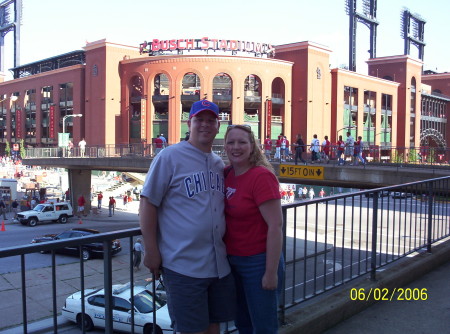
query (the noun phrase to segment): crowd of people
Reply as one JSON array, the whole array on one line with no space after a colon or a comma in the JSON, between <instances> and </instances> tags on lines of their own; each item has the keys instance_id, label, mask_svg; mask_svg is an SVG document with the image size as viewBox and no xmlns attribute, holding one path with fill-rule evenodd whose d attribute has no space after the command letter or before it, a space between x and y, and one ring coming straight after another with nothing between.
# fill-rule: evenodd
<instances>
[{"instance_id":1,"label":"crowd of people","mask_svg":"<svg viewBox=\"0 0 450 334\"><path fill-rule=\"evenodd\" d=\"M329 137L325 135L322 142L319 139L317 134L314 134L312 139L309 145L305 143L301 134L297 134L295 143L291 146L286 136L280 134L275 142L267 136L263 143L263 147L266 158L270 161L281 161L279 162L294 161L296 166L299 161L304 165L308 164L303 153L310 153L310 163L330 163L333 153L337 158L339 165L345 165L347 160L350 165L366 164L363 154L366 145L363 141L361 136L358 136L357 140L354 139L350 132L347 132L347 137L344 142L340 134L338 141L334 144L330 142ZM272 154L275 147L275 150L272 159Z\"/></svg>"}]
</instances>

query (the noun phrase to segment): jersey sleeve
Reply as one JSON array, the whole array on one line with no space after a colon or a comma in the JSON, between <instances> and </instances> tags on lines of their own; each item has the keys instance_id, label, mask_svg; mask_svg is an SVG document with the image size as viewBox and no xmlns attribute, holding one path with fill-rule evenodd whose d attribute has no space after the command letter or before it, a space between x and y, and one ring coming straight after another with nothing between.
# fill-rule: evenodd
<instances>
[{"instance_id":1,"label":"jersey sleeve","mask_svg":"<svg viewBox=\"0 0 450 334\"><path fill-rule=\"evenodd\" d=\"M141 194L142 196L147 198L149 202L157 207L159 207L168 189L171 177L170 173L172 169L170 166L171 165L170 160L164 149L155 157L150 166L143 188Z\"/></svg>"},{"instance_id":2,"label":"jersey sleeve","mask_svg":"<svg viewBox=\"0 0 450 334\"><path fill-rule=\"evenodd\" d=\"M260 167L261 171L256 177L254 181L253 192L253 197L257 206L259 206L265 202L269 200L277 199L281 199L281 195L279 189L279 184L277 179L275 175L270 171L263 167Z\"/></svg>"}]
</instances>

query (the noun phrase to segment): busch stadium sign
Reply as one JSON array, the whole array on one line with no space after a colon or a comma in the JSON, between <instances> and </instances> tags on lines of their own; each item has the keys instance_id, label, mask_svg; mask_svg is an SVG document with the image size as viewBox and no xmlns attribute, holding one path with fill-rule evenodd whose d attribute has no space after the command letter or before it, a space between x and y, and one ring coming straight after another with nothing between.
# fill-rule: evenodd
<instances>
[{"instance_id":1,"label":"busch stadium sign","mask_svg":"<svg viewBox=\"0 0 450 334\"><path fill-rule=\"evenodd\" d=\"M270 58L275 56L275 50L271 44L237 40L213 39L206 37L199 39L178 39L164 40L154 39L149 42L146 41L140 44L140 53L147 53L151 56L173 53L182 54L186 51L201 51L205 52L212 51L216 52L217 51L228 52L234 55L238 55L239 53L252 54L256 57L265 57Z\"/></svg>"}]
</instances>

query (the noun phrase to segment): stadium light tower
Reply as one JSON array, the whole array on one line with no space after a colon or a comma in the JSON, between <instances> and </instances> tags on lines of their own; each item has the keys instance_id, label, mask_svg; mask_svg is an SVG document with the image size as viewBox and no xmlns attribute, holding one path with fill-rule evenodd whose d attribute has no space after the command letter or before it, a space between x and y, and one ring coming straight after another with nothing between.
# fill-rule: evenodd
<instances>
[{"instance_id":1,"label":"stadium light tower","mask_svg":"<svg viewBox=\"0 0 450 334\"><path fill-rule=\"evenodd\" d=\"M13 30L14 36L14 68L20 64L20 28L22 17L22 0L6 0L1 2L0 3L0 72L3 73L5 72L4 63L5 35Z\"/></svg>"}]
</instances>

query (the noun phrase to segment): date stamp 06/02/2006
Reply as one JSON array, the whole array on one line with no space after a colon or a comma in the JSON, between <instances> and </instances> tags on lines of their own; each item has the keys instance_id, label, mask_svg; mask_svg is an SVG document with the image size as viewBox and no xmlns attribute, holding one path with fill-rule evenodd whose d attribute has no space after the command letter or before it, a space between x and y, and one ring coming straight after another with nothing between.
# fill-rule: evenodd
<instances>
[{"instance_id":1,"label":"date stamp 06/02/2006","mask_svg":"<svg viewBox=\"0 0 450 334\"><path fill-rule=\"evenodd\" d=\"M391 289L385 288L372 288L368 289L362 288L352 288L350 291L350 299L354 301L367 301L371 300L380 301L424 301L428 299L428 294L426 288L418 289L420 288L395 288Z\"/></svg>"}]
</instances>

